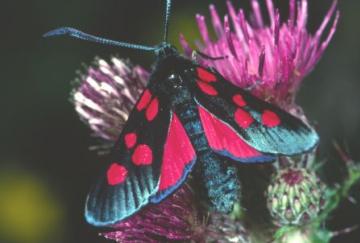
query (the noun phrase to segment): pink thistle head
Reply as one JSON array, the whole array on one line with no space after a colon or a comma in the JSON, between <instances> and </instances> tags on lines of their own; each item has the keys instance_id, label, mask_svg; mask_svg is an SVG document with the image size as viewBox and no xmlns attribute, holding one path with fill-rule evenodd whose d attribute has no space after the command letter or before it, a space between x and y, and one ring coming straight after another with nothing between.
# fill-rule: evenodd
<instances>
[{"instance_id":1,"label":"pink thistle head","mask_svg":"<svg viewBox=\"0 0 360 243\"><path fill-rule=\"evenodd\" d=\"M194 203L194 196L191 190L186 186L185 185L171 196L157 205L150 205L145 208L133 216L121 222L113 227L114 231L101 234L106 238L124 243L137 242L168 242L177 241L186 242L192 240L197 239L198 231L202 227L201 223L198 219L198 213L197 208Z\"/></svg>"},{"instance_id":2,"label":"pink thistle head","mask_svg":"<svg viewBox=\"0 0 360 243\"><path fill-rule=\"evenodd\" d=\"M75 88L72 94L72 98L77 112L82 120L91 128L97 137L110 141L116 141L130 113L146 84L149 76L148 72L139 66L132 66L129 62L116 58L112 58L111 64L102 59L96 59L94 67L89 67L86 74L80 75L79 86Z\"/></svg>"},{"instance_id":3,"label":"pink thistle head","mask_svg":"<svg viewBox=\"0 0 360 243\"><path fill-rule=\"evenodd\" d=\"M224 16L224 21L221 21L216 9L212 4L210 10L212 23L216 36L216 40L211 40L207 27L204 16L198 14L196 18L203 43L198 43L197 47L201 52L213 57L227 57L222 60L214 60L201 59L200 64L207 66L211 66L218 70L226 79L243 88L255 86L253 93L258 96L285 108L293 107L296 92L299 88L301 81L314 67L319 60L334 34L338 22L339 14L336 0L332 4L322 23L314 35L310 34L306 29L307 19L307 0L290 0L290 13L287 21L281 24L279 10L275 9L272 0L266 0L270 21L270 25L265 25L258 0L251 0L253 12L249 21L246 17L243 10L236 11L231 2L227 1L229 15ZM193 51L182 35L180 41L187 55ZM336 15L327 37L322 38L325 29L334 15ZM233 30L229 27L232 22Z\"/></svg>"}]
</instances>

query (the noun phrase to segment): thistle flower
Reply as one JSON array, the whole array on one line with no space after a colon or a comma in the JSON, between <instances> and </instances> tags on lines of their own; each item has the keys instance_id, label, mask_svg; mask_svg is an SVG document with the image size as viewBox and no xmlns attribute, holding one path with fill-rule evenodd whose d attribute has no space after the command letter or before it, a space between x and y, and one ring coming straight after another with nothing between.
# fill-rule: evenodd
<instances>
[{"instance_id":1,"label":"thistle flower","mask_svg":"<svg viewBox=\"0 0 360 243\"><path fill-rule=\"evenodd\" d=\"M284 225L302 225L307 223L317 217L324 203L324 196L325 186L314 173L307 169L303 168L298 168L290 167L277 171L273 177L267 191L267 205L275 224L283 226Z\"/></svg>"},{"instance_id":2,"label":"thistle flower","mask_svg":"<svg viewBox=\"0 0 360 243\"><path fill-rule=\"evenodd\" d=\"M157 205L150 205L137 214L122 222L114 226L115 231L101 234L106 238L114 240L118 242L126 243L135 242L144 242L148 243L178 241L184 242L185 241L196 240L198 231L201 227L200 222L198 219L198 213L193 200L194 196L191 191L187 186L184 186L166 200Z\"/></svg>"},{"instance_id":3,"label":"thistle flower","mask_svg":"<svg viewBox=\"0 0 360 243\"><path fill-rule=\"evenodd\" d=\"M252 88L254 94L289 110L294 103L295 95L303 78L312 70L321 57L333 36L338 22L339 12L335 13L335 19L326 38L322 41L323 32L329 23L336 10L337 1L335 0L316 33L312 35L306 31L307 17L307 0L296 1L290 0L290 13L287 22L281 23L279 10L274 8L273 0L266 0L267 7L270 20L270 25L265 25L258 0L250 0L253 10L250 20L246 19L243 9L236 11L230 1L227 2L229 14L225 16L222 23L215 7L211 4L210 9L212 23L217 39L213 41L210 37L204 16L197 14L196 18L203 43L197 43L197 48L203 53L212 57L225 57L221 60L212 60L201 58L200 63L206 66L212 66L227 79L237 85L244 88ZM191 54L192 50L183 35L179 39L187 55ZM233 32L230 27L231 20L234 30Z\"/></svg>"},{"instance_id":4,"label":"thistle flower","mask_svg":"<svg viewBox=\"0 0 360 243\"><path fill-rule=\"evenodd\" d=\"M116 141L129 114L144 88L149 76L148 72L139 66L134 66L128 62L114 57L111 64L102 59L95 59L95 67L89 67L86 74L80 76L78 81L80 84L73 92L73 99L76 110L80 117L93 131L96 137L111 141Z\"/></svg>"}]
</instances>

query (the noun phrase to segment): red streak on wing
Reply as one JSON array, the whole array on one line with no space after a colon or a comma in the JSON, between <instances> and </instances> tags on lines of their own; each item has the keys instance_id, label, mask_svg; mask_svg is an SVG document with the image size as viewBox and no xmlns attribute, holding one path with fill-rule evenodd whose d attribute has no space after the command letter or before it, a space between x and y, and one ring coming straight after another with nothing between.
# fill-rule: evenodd
<instances>
[{"instance_id":1,"label":"red streak on wing","mask_svg":"<svg viewBox=\"0 0 360 243\"><path fill-rule=\"evenodd\" d=\"M159 102L158 98L154 98L149 105L146 110L146 118L149 122L150 121L154 120L158 113L159 109Z\"/></svg>"},{"instance_id":2,"label":"red streak on wing","mask_svg":"<svg viewBox=\"0 0 360 243\"><path fill-rule=\"evenodd\" d=\"M213 82L217 81L217 79L215 75L208 71L203 68L197 68L197 74L199 78L203 81L208 82Z\"/></svg>"},{"instance_id":3,"label":"red streak on wing","mask_svg":"<svg viewBox=\"0 0 360 243\"><path fill-rule=\"evenodd\" d=\"M184 172L185 166L195 159L196 154L194 149L188 136L184 128L175 113L173 114L166 141L164 149L163 160L162 164L160 182L159 189L162 190L168 189L170 187L175 185L182 177Z\"/></svg>"},{"instance_id":4,"label":"red streak on wing","mask_svg":"<svg viewBox=\"0 0 360 243\"><path fill-rule=\"evenodd\" d=\"M275 113L269 110L265 110L262 115L262 124L268 127L272 128L278 126L280 123L281 122L279 116Z\"/></svg>"},{"instance_id":5,"label":"red streak on wing","mask_svg":"<svg viewBox=\"0 0 360 243\"><path fill-rule=\"evenodd\" d=\"M147 88L143 93L143 94L140 99L136 107L138 111L140 111L146 108L148 105L151 99L152 94L151 93Z\"/></svg>"},{"instance_id":6,"label":"red streak on wing","mask_svg":"<svg viewBox=\"0 0 360 243\"><path fill-rule=\"evenodd\" d=\"M126 178L128 173L127 169L123 166L117 163L112 163L107 171L107 180L109 185L114 186L116 185L124 182Z\"/></svg>"},{"instance_id":7,"label":"red streak on wing","mask_svg":"<svg viewBox=\"0 0 360 243\"><path fill-rule=\"evenodd\" d=\"M217 96L218 94L217 90L212 86L211 85L201 81L197 81L197 83L200 89L205 93L211 96Z\"/></svg>"},{"instance_id":8,"label":"red streak on wing","mask_svg":"<svg viewBox=\"0 0 360 243\"><path fill-rule=\"evenodd\" d=\"M207 139L209 143L210 147L216 151L226 151L232 156L239 159L248 159L253 157L257 157L262 155L261 153L249 145L235 132L227 125L206 110L202 107L198 106L200 117Z\"/></svg>"},{"instance_id":9,"label":"red streak on wing","mask_svg":"<svg viewBox=\"0 0 360 243\"><path fill-rule=\"evenodd\" d=\"M136 147L132 156L132 160L134 164L138 166L143 165L151 165L153 161L153 154L151 149L148 145L144 144L141 144Z\"/></svg>"}]
</instances>

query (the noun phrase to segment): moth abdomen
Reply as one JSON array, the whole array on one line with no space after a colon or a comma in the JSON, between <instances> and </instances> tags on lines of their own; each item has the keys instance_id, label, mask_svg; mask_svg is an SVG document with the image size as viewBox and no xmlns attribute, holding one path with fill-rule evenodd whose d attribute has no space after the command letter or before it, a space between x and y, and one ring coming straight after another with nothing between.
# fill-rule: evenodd
<instances>
[{"instance_id":1,"label":"moth abdomen","mask_svg":"<svg viewBox=\"0 0 360 243\"><path fill-rule=\"evenodd\" d=\"M198 160L203 187L207 191L207 195L212 209L222 212L227 213L231 212L235 203L237 202L239 198L240 186L236 169L236 167L227 165L228 164L225 158L219 156L210 151L198 155Z\"/></svg>"}]
</instances>

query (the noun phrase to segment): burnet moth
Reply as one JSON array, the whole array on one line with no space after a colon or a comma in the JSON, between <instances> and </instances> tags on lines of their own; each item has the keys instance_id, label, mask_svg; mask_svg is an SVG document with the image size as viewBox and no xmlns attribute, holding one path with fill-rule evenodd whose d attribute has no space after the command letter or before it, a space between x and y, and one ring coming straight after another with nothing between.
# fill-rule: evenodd
<instances>
[{"instance_id":1,"label":"burnet moth","mask_svg":"<svg viewBox=\"0 0 360 243\"><path fill-rule=\"evenodd\" d=\"M156 46L145 46L110 40L90 35L72 28L64 27L46 33L44 37L64 35L103 44L154 52L157 58L147 86L130 115L114 147L108 163L101 176L91 190L86 200L85 217L88 222L96 226L111 226L132 215L149 203L159 203L179 188L196 166L199 178L207 191L208 198L213 208L225 212L230 211L237 198L239 184L235 167L236 162L245 163L272 162L279 155L291 156L309 151L315 147L319 139L315 131L298 119L277 107L255 97L245 90L233 85L213 69L206 68L182 56L167 40L171 0L167 0L164 41Z\"/></svg>"}]
</instances>

